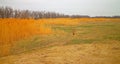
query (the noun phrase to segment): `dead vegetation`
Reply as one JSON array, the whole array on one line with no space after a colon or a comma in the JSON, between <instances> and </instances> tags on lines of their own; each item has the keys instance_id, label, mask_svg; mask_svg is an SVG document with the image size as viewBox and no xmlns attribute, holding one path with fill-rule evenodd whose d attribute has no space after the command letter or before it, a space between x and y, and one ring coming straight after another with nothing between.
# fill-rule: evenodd
<instances>
[{"instance_id":1,"label":"dead vegetation","mask_svg":"<svg viewBox=\"0 0 120 64\"><path fill-rule=\"evenodd\" d=\"M97 43L87 44L82 44L62 46L57 46L49 48L39 49L39 50L37 49L33 51L24 53L18 55L14 55L6 57L1 58L0 61L1 64L119 64L120 62L120 52L119 54L120 50L120 43L118 42L116 42L114 41L110 43L108 40L109 43L103 44L104 43L99 43L95 44Z\"/></svg>"},{"instance_id":2,"label":"dead vegetation","mask_svg":"<svg viewBox=\"0 0 120 64\"><path fill-rule=\"evenodd\" d=\"M31 19L0 19L0 56L5 56L0 58L0 64L28 64L26 63L33 64L119 64L120 57L120 53L119 49L120 45L120 31L119 26L120 28L120 22L119 24L120 19L110 18L78 18L74 19L68 18L58 18L56 19L41 19L37 20Z\"/></svg>"}]
</instances>

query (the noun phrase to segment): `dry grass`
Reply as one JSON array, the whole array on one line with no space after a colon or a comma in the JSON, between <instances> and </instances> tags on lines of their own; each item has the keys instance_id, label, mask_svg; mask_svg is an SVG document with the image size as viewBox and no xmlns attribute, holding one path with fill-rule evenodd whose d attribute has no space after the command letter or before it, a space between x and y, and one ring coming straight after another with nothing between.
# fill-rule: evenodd
<instances>
[{"instance_id":1,"label":"dry grass","mask_svg":"<svg viewBox=\"0 0 120 64\"><path fill-rule=\"evenodd\" d=\"M39 49L33 51L17 55L10 56L3 58L0 59L0 63L3 64L119 64L120 62L120 52L119 54L120 50L120 43L115 41L112 41L111 43L108 41L106 41L110 43L108 43L102 44L104 43L98 43L86 44L82 44L62 46L57 46L49 48L41 49L37 50Z\"/></svg>"},{"instance_id":2,"label":"dry grass","mask_svg":"<svg viewBox=\"0 0 120 64\"><path fill-rule=\"evenodd\" d=\"M114 19L108 18L59 18L55 19L42 19L42 21L47 24L54 25L69 25L67 26L72 25L77 25L81 22L99 22L112 21L119 21L119 19L116 19L112 18ZM39 20L37 21L41 21L41 19Z\"/></svg>"},{"instance_id":3,"label":"dry grass","mask_svg":"<svg viewBox=\"0 0 120 64\"><path fill-rule=\"evenodd\" d=\"M52 29L44 25L45 24L41 22L43 21L40 21L38 22L32 19L27 20L29 19L0 19L0 56L9 54L9 52L10 48L14 45L14 41L19 41L19 40L28 38L34 36L32 35L36 35L47 34L52 33Z\"/></svg>"},{"instance_id":4,"label":"dry grass","mask_svg":"<svg viewBox=\"0 0 120 64\"><path fill-rule=\"evenodd\" d=\"M24 46L28 46L28 48L32 48L32 46L37 46L38 44L44 47L45 46L53 45L60 44L78 44L82 42L84 43L95 42L93 41L99 41L100 42L105 40L106 37L106 39L107 39L111 41L111 39L119 40L119 28L118 30L119 25L119 21L120 19L104 18L74 18L76 19L68 18L59 18L55 19L41 19L37 20L31 19L0 19L0 56L2 56L9 55L11 52L11 48L15 46L18 47L15 44L16 41L21 41L23 39L29 39L29 38L34 36L35 35L40 36L40 38L38 37L35 38L27 41L28 43L26 44L19 42L21 43L20 51L23 45ZM77 34L73 37L71 34L73 28L77 28ZM41 35L46 35L46 37L42 37ZM111 24L107 23L110 22ZM114 31L111 30L115 29L114 30ZM26 45L28 44L29 42L29 45ZM118 23L113 23L116 22ZM97 39L95 38L98 38L98 40ZM101 40L99 40L100 39L101 37ZM103 24L103 28L102 26ZM104 39L104 35L105 37ZM26 41L24 42L26 43ZM27 48L26 50L28 50ZM101 23L102 22L104 23ZM106 33L107 32L109 33ZM48 35L49 34L51 35ZM61 43L58 43L59 42ZM36 44L33 44L34 43Z\"/></svg>"}]
</instances>

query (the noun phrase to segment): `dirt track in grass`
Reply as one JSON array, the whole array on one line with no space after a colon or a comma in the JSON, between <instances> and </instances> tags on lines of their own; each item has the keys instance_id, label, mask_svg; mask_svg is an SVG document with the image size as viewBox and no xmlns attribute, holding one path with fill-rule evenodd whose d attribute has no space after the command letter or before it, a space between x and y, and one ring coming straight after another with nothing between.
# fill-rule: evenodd
<instances>
[{"instance_id":1,"label":"dirt track in grass","mask_svg":"<svg viewBox=\"0 0 120 64\"><path fill-rule=\"evenodd\" d=\"M12 55L7 57L4 57L0 59L0 64L120 64L120 43L116 41L111 41L113 42L106 43L102 44L104 43L98 43L86 44L82 44L62 46L56 46L48 48L43 49L39 49L38 51L38 49L28 52L16 55Z\"/></svg>"},{"instance_id":2,"label":"dirt track in grass","mask_svg":"<svg viewBox=\"0 0 120 64\"><path fill-rule=\"evenodd\" d=\"M88 18L90 19L82 18L78 19L50 19L30 20L20 20L24 22L20 22L21 24L19 25L19 19L16 19L17 22L18 20L18 23L13 26L13 24L10 25L12 26L6 26L10 24L9 23L9 21L5 21L10 19L4 19L4 21L8 23L2 24L3 20L3 18L1 22L2 30L0 30L0 38L2 42L4 45L0 43L1 44L0 56L0 64L120 64L120 19L109 19ZM28 38L23 39L19 38L21 39L18 41L13 42L12 44L14 44L13 46L9 47L7 43L10 43L9 40L14 41L15 38L18 37L23 36L21 35L27 34L31 31L34 34L36 34L37 33L33 31L37 29L36 28L40 28L40 30L38 34L33 36L30 34L31 38L26 35ZM31 30L29 31L25 30L24 29L25 26L28 26L26 29L30 29ZM13 28L13 30L8 29L4 29L5 27L9 28L9 27ZM17 28L14 30L14 27L19 27L21 30L20 30ZM28 25L23 25L26 21ZM14 22L17 23L14 21L16 20L11 19L14 24ZM30 26L29 26L29 21L33 22L33 23L30 23ZM49 31L50 28L51 33L47 34ZM22 28L20 28L21 26L22 24L24 27ZM24 32L19 34L18 32L20 32L22 31ZM9 39L12 37L13 40ZM73 36L73 31L75 32L74 34ZM41 21L43 21L42 25L41 22ZM14 34L18 34L17 36ZM34 23L33 20L34 22L35 20L35 25ZM30 28L34 28L35 29L32 29ZM10 32L10 33L8 32L9 30ZM37 24L36 22L37 20Z\"/></svg>"}]
</instances>

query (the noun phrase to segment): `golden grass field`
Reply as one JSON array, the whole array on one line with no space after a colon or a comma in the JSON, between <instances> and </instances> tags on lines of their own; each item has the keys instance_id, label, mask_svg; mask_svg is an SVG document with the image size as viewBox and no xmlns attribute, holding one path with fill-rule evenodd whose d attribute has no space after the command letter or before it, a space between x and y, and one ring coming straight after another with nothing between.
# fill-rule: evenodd
<instances>
[{"instance_id":1,"label":"golden grass field","mask_svg":"<svg viewBox=\"0 0 120 64\"><path fill-rule=\"evenodd\" d=\"M76 19L70 18L64 18L44 19L40 19L36 20L32 19L15 19L11 18L9 19L0 19L0 64L120 64L120 19L118 18L74 18ZM74 32L74 36L73 34Z\"/></svg>"}]
</instances>

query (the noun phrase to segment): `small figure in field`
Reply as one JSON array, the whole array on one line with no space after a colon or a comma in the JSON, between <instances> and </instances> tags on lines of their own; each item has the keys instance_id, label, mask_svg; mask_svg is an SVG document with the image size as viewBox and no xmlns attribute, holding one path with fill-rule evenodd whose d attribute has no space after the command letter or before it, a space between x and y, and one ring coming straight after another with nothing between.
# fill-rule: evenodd
<instances>
[{"instance_id":1,"label":"small figure in field","mask_svg":"<svg viewBox=\"0 0 120 64\"><path fill-rule=\"evenodd\" d=\"M72 35L75 35L76 34L76 30L74 28L72 31Z\"/></svg>"}]
</instances>

